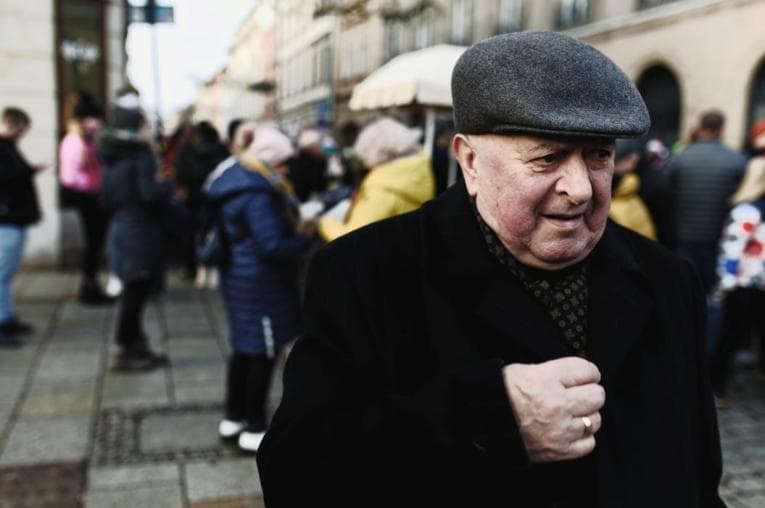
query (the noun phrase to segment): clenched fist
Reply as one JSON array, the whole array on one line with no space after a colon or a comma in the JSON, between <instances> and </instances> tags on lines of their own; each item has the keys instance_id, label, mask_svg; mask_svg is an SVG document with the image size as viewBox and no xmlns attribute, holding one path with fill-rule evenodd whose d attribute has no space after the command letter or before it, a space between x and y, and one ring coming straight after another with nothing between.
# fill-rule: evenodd
<instances>
[{"instance_id":1,"label":"clenched fist","mask_svg":"<svg viewBox=\"0 0 765 508\"><path fill-rule=\"evenodd\" d=\"M595 447L594 435L601 426L600 410L605 402L605 392L600 383L600 372L594 364L578 357L568 357L537 364L511 364L503 367L503 376L505 385L523 441L532 462L551 462L578 458L589 454Z\"/></svg>"}]
</instances>

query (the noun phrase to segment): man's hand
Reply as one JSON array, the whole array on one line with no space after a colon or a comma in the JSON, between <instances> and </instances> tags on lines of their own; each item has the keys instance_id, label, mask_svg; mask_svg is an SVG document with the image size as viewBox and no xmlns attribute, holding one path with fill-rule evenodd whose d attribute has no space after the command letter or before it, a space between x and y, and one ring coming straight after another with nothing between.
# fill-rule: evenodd
<instances>
[{"instance_id":1,"label":"man's hand","mask_svg":"<svg viewBox=\"0 0 765 508\"><path fill-rule=\"evenodd\" d=\"M600 410L605 402L605 390L598 384L601 376L598 368L592 363L577 357L567 357L540 364L510 364L503 368L504 383L527 451L532 462L551 462L579 458L592 452L595 446L594 434L601 426Z\"/></svg>"}]
</instances>

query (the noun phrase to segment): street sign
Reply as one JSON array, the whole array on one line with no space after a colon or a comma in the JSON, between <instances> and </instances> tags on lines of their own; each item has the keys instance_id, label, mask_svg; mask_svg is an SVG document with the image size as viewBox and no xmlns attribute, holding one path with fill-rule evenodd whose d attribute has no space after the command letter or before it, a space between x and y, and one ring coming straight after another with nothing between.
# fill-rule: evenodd
<instances>
[{"instance_id":1,"label":"street sign","mask_svg":"<svg viewBox=\"0 0 765 508\"><path fill-rule=\"evenodd\" d=\"M151 1L146 6L129 6L129 23L174 23L174 8L171 6L167 6L153 5L153 10Z\"/></svg>"}]
</instances>

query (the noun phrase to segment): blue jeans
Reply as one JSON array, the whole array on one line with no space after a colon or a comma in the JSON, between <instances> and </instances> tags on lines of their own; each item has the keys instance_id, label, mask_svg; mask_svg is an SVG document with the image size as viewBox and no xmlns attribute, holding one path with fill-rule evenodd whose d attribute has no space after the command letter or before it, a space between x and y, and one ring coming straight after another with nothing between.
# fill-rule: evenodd
<instances>
[{"instance_id":1,"label":"blue jeans","mask_svg":"<svg viewBox=\"0 0 765 508\"><path fill-rule=\"evenodd\" d=\"M10 224L0 224L0 324L15 318L15 313L12 290L12 282L20 266L25 240L26 227Z\"/></svg>"}]
</instances>

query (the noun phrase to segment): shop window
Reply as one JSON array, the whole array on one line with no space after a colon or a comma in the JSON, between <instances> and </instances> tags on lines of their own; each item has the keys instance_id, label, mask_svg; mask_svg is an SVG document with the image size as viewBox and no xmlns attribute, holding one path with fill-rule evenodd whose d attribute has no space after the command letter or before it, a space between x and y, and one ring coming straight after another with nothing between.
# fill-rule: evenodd
<instances>
[{"instance_id":1,"label":"shop window","mask_svg":"<svg viewBox=\"0 0 765 508\"><path fill-rule=\"evenodd\" d=\"M500 33L519 31L522 29L523 4L523 0L500 0L499 2L498 25Z\"/></svg>"},{"instance_id":2,"label":"shop window","mask_svg":"<svg viewBox=\"0 0 765 508\"><path fill-rule=\"evenodd\" d=\"M638 0L637 4L639 9L644 9L649 8L668 3L671 3L677 0Z\"/></svg>"},{"instance_id":3,"label":"shop window","mask_svg":"<svg viewBox=\"0 0 765 508\"><path fill-rule=\"evenodd\" d=\"M590 19L590 4L589 0L561 0L556 25L557 29L565 29L588 23Z\"/></svg>"},{"instance_id":4,"label":"shop window","mask_svg":"<svg viewBox=\"0 0 765 508\"><path fill-rule=\"evenodd\" d=\"M454 43L459 44L466 45L471 43L472 35L472 19L473 9L472 0L452 0L452 39Z\"/></svg>"}]
</instances>

